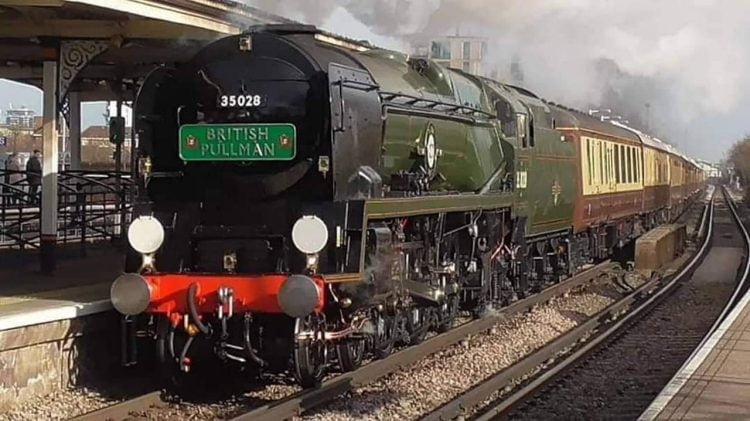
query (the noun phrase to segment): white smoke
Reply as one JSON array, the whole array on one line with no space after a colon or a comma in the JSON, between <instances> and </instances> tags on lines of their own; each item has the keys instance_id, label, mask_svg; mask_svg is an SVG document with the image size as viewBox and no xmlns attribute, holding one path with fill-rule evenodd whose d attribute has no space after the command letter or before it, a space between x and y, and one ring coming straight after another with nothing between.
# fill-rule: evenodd
<instances>
[{"instance_id":1,"label":"white smoke","mask_svg":"<svg viewBox=\"0 0 750 421\"><path fill-rule=\"evenodd\" d=\"M452 11L436 24L444 25L451 21L450 15L459 16L474 24L500 48L493 50L497 62L504 63L513 54L518 54L529 84L548 96L577 105L601 102L604 91L613 81L598 78L597 64L604 60L614 63L623 76L648 78L658 80L686 120L701 112L725 113L736 106L747 86L743 76L748 73L747 25L750 20L750 3L700 0L662 0L657 2L645 0L616 1L586 0L529 0L522 2L493 2L485 0L445 1L442 9ZM496 12L480 12L488 9Z\"/></svg>"},{"instance_id":2,"label":"white smoke","mask_svg":"<svg viewBox=\"0 0 750 421\"><path fill-rule=\"evenodd\" d=\"M549 99L579 108L605 106L643 125L648 120L653 131L683 146L690 139L685 126L699 117L724 115L735 110L748 94L750 69L750 2L707 0L537 0L515 1L480 0L330 0L320 1L298 0L245 0L253 5L280 14L319 25L326 24L329 30L336 31L347 23L328 20L332 13L340 7L381 36L406 39L412 34L451 35L456 33L488 37L490 61L499 71L500 78L510 78L509 66L514 59L520 63L524 76L524 85Z\"/></svg>"}]
</instances>

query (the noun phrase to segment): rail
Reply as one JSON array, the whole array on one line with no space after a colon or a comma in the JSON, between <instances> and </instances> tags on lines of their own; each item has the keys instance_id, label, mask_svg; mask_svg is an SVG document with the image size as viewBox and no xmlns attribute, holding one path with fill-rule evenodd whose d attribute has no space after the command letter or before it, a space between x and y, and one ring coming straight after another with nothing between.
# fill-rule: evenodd
<instances>
[{"instance_id":1,"label":"rail","mask_svg":"<svg viewBox=\"0 0 750 421\"><path fill-rule=\"evenodd\" d=\"M135 184L129 174L124 172L72 171L65 171L58 174L58 219L57 223L58 243L79 243L85 248L86 244L93 241L114 239L119 238L129 220L133 194L135 193ZM29 183L26 172L0 170L0 249L34 249L39 248L41 223L41 186L33 186Z\"/></svg>"},{"instance_id":2,"label":"rail","mask_svg":"<svg viewBox=\"0 0 750 421\"><path fill-rule=\"evenodd\" d=\"M514 409L530 399L547 385L585 359L646 315L674 291L699 266L711 247L714 212L714 201L710 200L706 206L701 221L701 230L705 235L698 250L681 269L677 274L667 279L655 278L648 282L577 327L546 345L512 366L490 377L434 411L423 419L429 421L468 418L475 420L487 420L505 417ZM539 374L533 377L516 388L514 382L539 368L543 367ZM508 395L493 399L497 391L507 388L516 389Z\"/></svg>"},{"instance_id":3,"label":"rail","mask_svg":"<svg viewBox=\"0 0 750 421\"><path fill-rule=\"evenodd\" d=\"M608 260L598 265L576 275L525 299L484 317L455 327L447 332L429 339L419 345L408 347L384 359L371 362L352 372L341 374L326 381L317 388L304 390L273 402L252 408L247 408L231 421L274 421L294 418L304 412L327 403L355 387L372 382L407 365L417 362L425 357L455 344L467 337L486 331L505 317L527 311L540 304L563 295L572 290L592 282L614 269L617 265ZM75 418L75 420L91 420L106 419L115 421L129 419L129 413L149 411L166 405L162 395L158 392L152 392Z\"/></svg>"},{"instance_id":4,"label":"rail","mask_svg":"<svg viewBox=\"0 0 750 421\"><path fill-rule=\"evenodd\" d=\"M521 313L581 286L590 283L614 269L616 264L606 261L523 300L517 302L493 314L459 326L432 338L419 345L406 348L382 360L378 360L367 364L355 371L338 376L327 381L317 388L302 391L279 401L270 403L233 418L232 421L266 421L291 419L309 410L329 402L344 393L356 387L370 383L407 365L412 364L432 354L458 343L465 338L487 330L503 319L511 315Z\"/></svg>"}]
</instances>

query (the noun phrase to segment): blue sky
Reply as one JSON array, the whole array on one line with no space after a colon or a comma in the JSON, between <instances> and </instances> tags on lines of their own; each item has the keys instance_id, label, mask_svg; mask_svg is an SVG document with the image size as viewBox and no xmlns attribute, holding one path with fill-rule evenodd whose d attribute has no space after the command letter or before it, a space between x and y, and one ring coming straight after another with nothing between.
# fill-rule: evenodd
<instances>
[{"instance_id":1,"label":"blue sky","mask_svg":"<svg viewBox=\"0 0 750 421\"><path fill-rule=\"evenodd\" d=\"M35 111L41 116L42 110L42 92L35 87L2 79L0 79L0 108L4 122L5 112L11 105L15 108L19 108L24 106ZM106 107L106 103L101 102L97 103L84 103L82 106L82 129L92 125L105 125L106 121L102 115L105 111Z\"/></svg>"}]
</instances>

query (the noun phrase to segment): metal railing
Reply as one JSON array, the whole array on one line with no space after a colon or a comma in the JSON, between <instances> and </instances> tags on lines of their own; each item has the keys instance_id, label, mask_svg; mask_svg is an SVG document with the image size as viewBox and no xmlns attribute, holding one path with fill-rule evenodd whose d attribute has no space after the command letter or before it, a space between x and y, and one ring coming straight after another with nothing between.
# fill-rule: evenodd
<instances>
[{"instance_id":1,"label":"metal railing","mask_svg":"<svg viewBox=\"0 0 750 421\"><path fill-rule=\"evenodd\" d=\"M80 242L85 248L86 243L94 241L120 238L130 218L131 199L136 187L129 174L124 172L72 171L63 171L58 174L58 206L57 241L61 244ZM25 172L0 170L0 249L14 248L23 250L38 248L41 235L41 185L33 194Z\"/></svg>"}]
</instances>

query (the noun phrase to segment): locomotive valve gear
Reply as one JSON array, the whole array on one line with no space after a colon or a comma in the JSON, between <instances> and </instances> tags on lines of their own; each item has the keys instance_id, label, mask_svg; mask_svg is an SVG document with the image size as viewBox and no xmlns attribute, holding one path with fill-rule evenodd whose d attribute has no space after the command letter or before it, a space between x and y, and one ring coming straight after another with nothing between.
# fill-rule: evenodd
<instances>
[{"instance_id":1,"label":"locomotive valve gear","mask_svg":"<svg viewBox=\"0 0 750 421\"><path fill-rule=\"evenodd\" d=\"M161 223L155 218L151 216L140 216L132 222L128 230L128 240L132 248L143 254L150 254L156 252L163 243L165 235L164 229Z\"/></svg>"},{"instance_id":2,"label":"locomotive valve gear","mask_svg":"<svg viewBox=\"0 0 750 421\"><path fill-rule=\"evenodd\" d=\"M370 319L366 317L363 318L355 317L347 328L337 331L333 331L317 332L310 330L297 333L296 339L301 340L307 339L316 340L324 340L329 341L342 339L362 331L366 324L370 323Z\"/></svg>"},{"instance_id":3,"label":"locomotive valve gear","mask_svg":"<svg viewBox=\"0 0 750 421\"><path fill-rule=\"evenodd\" d=\"M146 310L151 300L151 287L141 275L131 273L127 273L119 276L114 282L111 287L110 295L113 306L117 311L125 315L131 316L139 314Z\"/></svg>"},{"instance_id":4,"label":"locomotive valve gear","mask_svg":"<svg viewBox=\"0 0 750 421\"><path fill-rule=\"evenodd\" d=\"M292 240L295 246L300 251L306 254L316 254L323 250L328 241L328 229L325 223L319 217L312 215L307 215L298 219L295 223L292 229Z\"/></svg>"},{"instance_id":5,"label":"locomotive valve gear","mask_svg":"<svg viewBox=\"0 0 750 421\"><path fill-rule=\"evenodd\" d=\"M312 313L318 304L321 293L315 283L310 277L303 275L292 275L285 281L280 290L278 296L278 303L283 312L291 317L296 318L304 317Z\"/></svg>"}]
</instances>

